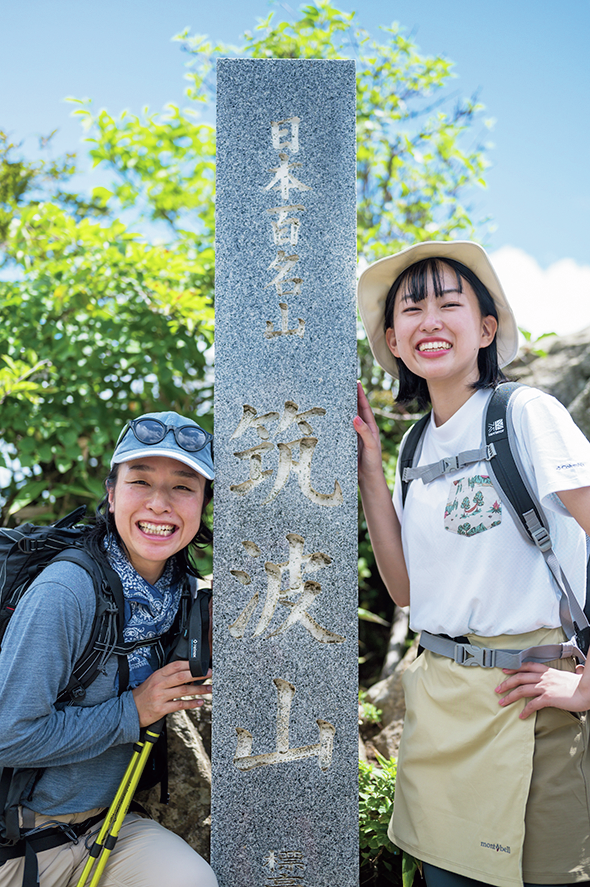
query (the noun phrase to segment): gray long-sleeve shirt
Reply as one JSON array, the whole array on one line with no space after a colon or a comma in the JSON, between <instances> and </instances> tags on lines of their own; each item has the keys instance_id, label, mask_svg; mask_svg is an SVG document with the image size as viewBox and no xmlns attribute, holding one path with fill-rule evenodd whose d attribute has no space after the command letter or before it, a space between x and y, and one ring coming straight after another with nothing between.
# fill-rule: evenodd
<instances>
[{"instance_id":1,"label":"gray long-sleeve shirt","mask_svg":"<svg viewBox=\"0 0 590 887\"><path fill-rule=\"evenodd\" d=\"M0 659L0 766L20 768L37 767L45 768L31 799L23 802L37 812L50 815L74 813L110 804L131 756L133 743L139 739L140 730L137 709L131 692L127 691L118 696L115 686L118 659L109 656L105 669L87 689L86 696L79 704L56 706L55 700L70 678L72 669L89 640L95 609L95 595L91 577L79 566L64 561L48 566L32 584L12 617L3 641Z\"/></svg>"}]
</instances>

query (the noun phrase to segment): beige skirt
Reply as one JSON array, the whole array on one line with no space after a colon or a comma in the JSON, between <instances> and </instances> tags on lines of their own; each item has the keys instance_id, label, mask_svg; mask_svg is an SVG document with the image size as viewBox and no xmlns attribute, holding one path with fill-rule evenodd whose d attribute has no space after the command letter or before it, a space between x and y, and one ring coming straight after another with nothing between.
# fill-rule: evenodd
<instances>
[{"instance_id":1,"label":"beige skirt","mask_svg":"<svg viewBox=\"0 0 590 887\"><path fill-rule=\"evenodd\" d=\"M542 884L568 883L590 879L590 767L586 717L548 708L522 721L518 717L524 702L501 708L495 688L503 678L502 670L460 666L448 658L426 651L406 671L403 680L407 708L399 756L394 811L388 835L395 844L417 858L444 869L500 887L529 883ZM514 650L545 643L559 643L564 638L560 629L545 629L525 634L487 638L469 636L470 644ZM558 668L574 669L573 659L550 664Z\"/></svg>"}]
</instances>

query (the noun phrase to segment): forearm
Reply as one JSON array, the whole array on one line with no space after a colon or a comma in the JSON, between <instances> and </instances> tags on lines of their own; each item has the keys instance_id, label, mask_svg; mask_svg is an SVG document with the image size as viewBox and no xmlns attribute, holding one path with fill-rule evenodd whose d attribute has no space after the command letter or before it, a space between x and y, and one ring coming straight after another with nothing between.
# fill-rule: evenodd
<instances>
[{"instance_id":1,"label":"forearm","mask_svg":"<svg viewBox=\"0 0 590 887\"><path fill-rule=\"evenodd\" d=\"M134 742L139 738L139 720L131 692L119 695L98 704L87 706L67 706L64 710L50 709L40 716L38 705L28 707L25 699L21 699L18 708L13 707L14 701L4 703L0 708L0 765L15 767L41 767L71 764L96 757L112 746Z\"/></svg>"},{"instance_id":2,"label":"forearm","mask_svg":"<svg viewBox=\"0 0 590 887\"><path fill-rule=\"evenodd\" d=\"M398 606L405 606L409 604L409 581L405 563L401 541L401 529L384 476L378 428L362 386L358 383L358 401L359 415L355 417L353 424L358 435L359 455L359 483L363 508L375 557L380 574L391 597Z\"/></svg>"},{"instance_id":3,"label":"forearm","mask_svg":"<svg viewBox=\"0 0 590 887\"><path fill-rule=\"evenodd\" d=\"M382 579L391 597L398 606L406 606L410 603L409 580L402 547L400 524L383 473L367 477L359 476L359 484L363 509L376 562Z\"/></svg>"}]
</instances>

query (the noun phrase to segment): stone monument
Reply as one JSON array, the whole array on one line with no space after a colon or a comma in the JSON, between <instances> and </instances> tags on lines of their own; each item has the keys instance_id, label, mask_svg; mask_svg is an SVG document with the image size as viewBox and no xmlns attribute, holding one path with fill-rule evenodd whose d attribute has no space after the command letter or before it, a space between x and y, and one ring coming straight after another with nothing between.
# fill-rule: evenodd
<instances>
[{"instance_id":1,"label":"stone monument","mask_svg":"<svg viewBox=\"0 0 590 887\"><path fill-rule=\"evenodd\" d=\"M355 69L353 61L224 59L218 62L215 400L214 651L212 831L212 863L221 887L351 887L358 884L357 525L356 440L352 420L356 412L355 196Z\"/></svg>"}]
</instances>

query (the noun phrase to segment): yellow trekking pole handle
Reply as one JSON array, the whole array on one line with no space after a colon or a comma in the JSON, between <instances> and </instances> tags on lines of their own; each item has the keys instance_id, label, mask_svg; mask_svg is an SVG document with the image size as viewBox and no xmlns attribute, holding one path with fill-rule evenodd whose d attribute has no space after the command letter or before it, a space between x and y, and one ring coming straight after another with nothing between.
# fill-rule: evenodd
<instances>
[{"instance_id":1,"label":"yellow trekking pole handle","mask_svg":"<svg viewBox=\"0 0 590 887\"><path fill-rule=\"evenodd\" d=\"M98 835L90 851L89 857L76 887L84 887L91 872L92 876L89 887L96 887L101 877L109 856L116 843L123 822L152 749L162 730L164 719L146 729L144 740L135 744L131 759Z\"/></svg>"}]
</instances>

